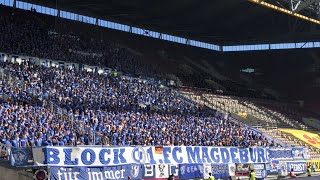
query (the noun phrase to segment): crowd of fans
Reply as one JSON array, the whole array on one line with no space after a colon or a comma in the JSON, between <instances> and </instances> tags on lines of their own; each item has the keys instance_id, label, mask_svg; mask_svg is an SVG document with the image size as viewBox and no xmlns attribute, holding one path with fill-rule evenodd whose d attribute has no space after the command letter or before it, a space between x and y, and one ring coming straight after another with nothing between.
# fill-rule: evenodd
<instances>
[{"instance_id":1,"label":"crowd of fans","mask_svg":"<svg viewBox=\"0 0 320 180\"><path fill-rule=\"evenodd\" d=\"M277 146L274 142L268 141L266 137L240 124L230 117L189 101L173 90L165 87L155 81L139 79L127 76L113 76L109 74L102 74L51 67L37 66L30 62L24 62L20 64L12 64L8 62L1 62L1 73L0 92L2 101L0 105L0 139L3 144L15 147L52 146L99 145L109 146L140 145L187 145L220 146ZM58 32L45 21L32 12L9 9L0 6L0 50L4 52L50 59L111 67L127 73L138 74L152 69L152 67L145 68L142 62L126 49L106 41L87 38L78 34ZM45 102L51 102L66 110L65 114L43 106ZM35 99L41 103L30 103Z\"/></svg>"},{"instance_id":2,"label":"crowd of fans","mask_svg":"<svg viewBox=\"0 0 320 180\"><path fill-rule=\"evenodd\" d=\"M3 103L1 107L0 135L4 144L15 147L41 146L90 145L122 146L131 145L193 145L216 146L252 146L256 145L265 146L269 145L265 139L252 131L246 130L228 121L224 122L219 117L184 117L176 115L160 115L156 113L150 115L130 112L124 112L114 113L102 111L98 112L89 111L86 113L76 113L72 115L73 121L51 112L43 107Z\"/></svg>"},{"instance_id":3,"label":"crowd of fans","mask_svg":"<svg viewBox=\"0 0 320 180\"><path fill-rule=\"evenodd\" d=\"M202 113L202 107L194 103L185 100L176 92L163 86L155 81L138 79L126 76L116 76L94 73L83 71L79 72L61 68L35 66L25 61L22 65L3 63L3 70L13 76L15 80L23 81L24 92L16 87L8 90L5 86L3 90L16 98L29 98L30 94L37 96L41 99L48 99L57 103L63 108L70 110L77 109L84 111L86 109L97 110L120 111L138 111L149 112L153 109L166 113L185 114L193 114ZM14 89L21 95L19 97L9 92L15 92ZM20 87L21 89L22 83L19 83Z\"/></svg>"},{"instance_id":4,"label":"crowd of fans","mask_svg":"<svg viewBox=\"0 0 320 180\"><path fill-rule=\"evenodd\" d=\"M204 108L197 104L188 101L172 90L165 88L153 81L141 80L123 76L115 77L108 75L74 71L50 67L38 67L29 63L13 64L7 62L2 64L3 72L10 75L12 83L8 82L8 75L3 76L1 91L2 96L7 96L13 99L26 100L36 97L41 100L53 101L62 107L68 108L68 114L64 116L43 107L8 103L1 103L0 119L1 127L0 135L3 143L14 146L75 145L187 145L222 146L271 146L275 145L260 134L242 126L224 115ZM16 89L12 92L6 88Z\"/></svg>"}]
</instances>

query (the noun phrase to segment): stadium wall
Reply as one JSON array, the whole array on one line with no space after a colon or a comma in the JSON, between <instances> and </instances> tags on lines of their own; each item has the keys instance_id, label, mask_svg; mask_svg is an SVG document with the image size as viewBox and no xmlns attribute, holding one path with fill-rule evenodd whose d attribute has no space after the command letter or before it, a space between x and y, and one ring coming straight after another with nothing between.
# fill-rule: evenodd
<instances>
[{"instance_id":1,"label":"stadium wall","mask_svg":"<svg viewBox=\"0 0 320 180\"><path fill-rule=\"evenodd\" d=\"M4 163L0 163L0 180L29 180L33 179L33 174L26 172L25 169L15 168L12 166L5 165Z\"/></svg>"}]
</instances>

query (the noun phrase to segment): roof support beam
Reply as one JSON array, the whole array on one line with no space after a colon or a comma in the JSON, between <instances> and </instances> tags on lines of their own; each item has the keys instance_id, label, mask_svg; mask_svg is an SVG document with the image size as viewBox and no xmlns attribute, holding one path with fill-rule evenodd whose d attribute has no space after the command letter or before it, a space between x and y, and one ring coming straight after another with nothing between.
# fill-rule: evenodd
<instances>
[{"instance_id":1,"label":"roof support beam","mask_svg":"<svg viewBox=\"0 0 320 180\"><path fill-rule=\"evenodd\" d=\"M257 0L248 0L248 1L256 4L261 5L265 7L270 8L275 10L292 16L308 21L315 23L320 25L320 21L315 19L311 17L306 16L301 14L292 12L292 10L287 9L280 7L276 5L271 4L263 1ZM316 0L319 1L320 1L320 0Z\"/></svg>"},{"instance_id":2,"label":"roof support beam","mask_svg":"<svg viewBox=\"0 0 320 180\"><path fill-rule=\"evenodd\" d=\"M320 1L320 0L303 0L305 1L299 0L294 6L293 0L291 0L292 10L295 13L299 12L303 10L309 6L315 3L319 3Z\"/></svg>"}]
</instances>

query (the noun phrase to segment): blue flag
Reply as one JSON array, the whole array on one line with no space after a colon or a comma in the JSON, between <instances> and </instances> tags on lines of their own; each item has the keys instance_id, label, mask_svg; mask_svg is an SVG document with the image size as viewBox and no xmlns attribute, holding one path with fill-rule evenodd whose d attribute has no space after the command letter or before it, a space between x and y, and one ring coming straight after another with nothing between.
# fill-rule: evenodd
<instances>
[{"instance_id":1,"label":"blue flag","mask_svg":"<svg viewBox=\"0 0 320 180\"><path fill-rule=\"evenodd\" d=\"M31 151L29 150L31 149L25 148L16 148L12 147L11 150L10 161L12 166L26 166L28 165L29 155Z\"/></svg>"}]
</instances>

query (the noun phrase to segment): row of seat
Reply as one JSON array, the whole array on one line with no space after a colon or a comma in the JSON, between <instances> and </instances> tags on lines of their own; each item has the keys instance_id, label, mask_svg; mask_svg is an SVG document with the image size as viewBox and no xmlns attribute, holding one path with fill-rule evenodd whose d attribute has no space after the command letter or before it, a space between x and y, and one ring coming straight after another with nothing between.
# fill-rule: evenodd
<instances>
[{"instance_id":1,"label":"row of seat","mask_svg":"<svg viewBox=\"0 0 320 180\"><path fill-rule=\"evenodd\" d=\"M245 113L255 117L259 119L260 121L265 122L269 125L274 125L268 127L274 127L275 124L278 127L287 127L308 130L308 127L300 122L289 117L284 114L268 108L258 103L250 101L244 98L235 97L204 93L198 92L184 91L179 92L186 97L196 102L225 113L231 113L238 114ZM320 153L319 149L313 147L294 137L277 130L277 128L271 128L270 129L266 126L258 126L261 131L270 136L282 142L288 146L296 146L294 147L304 146L308 147L311 151L310 152L312 159L320 159Z\"/></svg>"}]
</instances>

